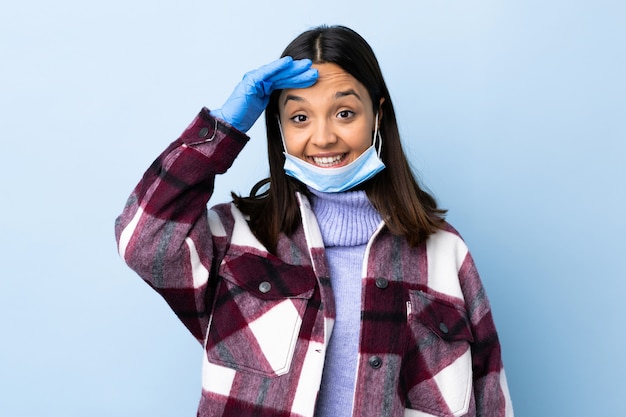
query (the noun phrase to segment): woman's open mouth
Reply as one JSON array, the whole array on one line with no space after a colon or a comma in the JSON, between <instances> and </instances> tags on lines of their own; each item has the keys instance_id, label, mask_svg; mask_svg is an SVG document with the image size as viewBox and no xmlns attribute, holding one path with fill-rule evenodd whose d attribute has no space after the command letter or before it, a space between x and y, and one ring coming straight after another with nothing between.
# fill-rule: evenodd
<instances>
[{"instance_id":1,"label":"woman's open mouth","mask_svg":"<svg viewBox=\"0 0 626 417\"><path fill-rule=\"evenodd\" d=\"M340 166L345 159L348 153L339 154L339 155L318 157L314 156L309 157L310 161L311 159L315 165L325 168Z\"/></svg>"}]
</instances>

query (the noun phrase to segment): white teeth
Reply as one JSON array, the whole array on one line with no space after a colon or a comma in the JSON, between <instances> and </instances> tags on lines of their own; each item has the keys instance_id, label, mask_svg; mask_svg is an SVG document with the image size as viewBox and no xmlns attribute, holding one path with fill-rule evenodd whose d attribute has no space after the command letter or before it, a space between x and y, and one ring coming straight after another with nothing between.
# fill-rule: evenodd
<instances>
[{"instance_id":1,"label":"white teeth","mask_svg":"<svg viewBox=\"0 0 626 417\"><path fill-rule=\"evenodd\" d=\"M312 158L317 165L322 166L331 166L335 164L340 161L343 157L343 155L336 155L338 156L328 157L312 157Z\"/></svg>"}]
</instances>

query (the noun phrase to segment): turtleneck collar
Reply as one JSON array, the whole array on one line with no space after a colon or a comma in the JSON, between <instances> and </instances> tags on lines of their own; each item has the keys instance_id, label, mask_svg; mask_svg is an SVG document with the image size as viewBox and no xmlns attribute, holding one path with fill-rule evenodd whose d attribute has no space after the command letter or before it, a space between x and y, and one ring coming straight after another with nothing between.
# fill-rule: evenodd
<instances>
[{"instance_id":1,"label":"turtleneck collar","mask_svg":"<svg viewBox=\"0 0 626 417\"><path fill-rule=\"evenodd\" d=\"M317 218L323 239L326 247L339 246L354 246L366 244L382 220L380 215L373 206L364 191L351 191L339 193L325 193L309 188L313 210Z\"/></svg>"}]
</instances>

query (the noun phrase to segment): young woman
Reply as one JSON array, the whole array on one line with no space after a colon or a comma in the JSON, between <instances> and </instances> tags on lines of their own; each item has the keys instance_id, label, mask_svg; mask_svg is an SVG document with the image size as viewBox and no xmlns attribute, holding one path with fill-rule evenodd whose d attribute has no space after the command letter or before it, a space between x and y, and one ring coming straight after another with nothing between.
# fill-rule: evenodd
<instances>
[{"instance_id":1,"label":"young woman","mask_svg":"<svg viewBox=\"0 0 626 417\"><path fill-rule=\"evenodd\" d=\"M380 416L399 417L454 416L513 416L501 359L500 346L485 292L470 255L460 235L442 218L445 213L415 180L401 146L392 102L373 51L362 37L348 28L323 26L302 33L285 49L281 59L247 74L221 109L203 109L183 134L158 157L135 188L115 226L121 257L152 287L161 294L204 348L202 387L198 416ZM233 202L206 209L216 176L228 169L249 138L245 134L265 109L270 177L256 185L249 197L233 196Z\"/></svg>"}]
</instances>

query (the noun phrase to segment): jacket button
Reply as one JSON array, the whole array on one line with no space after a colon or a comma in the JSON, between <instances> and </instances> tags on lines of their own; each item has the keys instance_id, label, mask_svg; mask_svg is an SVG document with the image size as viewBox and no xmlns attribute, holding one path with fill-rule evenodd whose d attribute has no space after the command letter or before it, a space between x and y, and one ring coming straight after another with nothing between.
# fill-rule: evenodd
<instances>
[{"instance_id":1,"label":"jacket button","mask_svg":"<svg viewBox=\"0 0 626 417\"><path fill-rule=\"evenodd\" d=\"M448 328L444 322L442 322L439 324L439 328L444 334L448 334L449 333L449 329Z\"/></svg>"},{"instance_id":2,"label":"jacket button","mask_svg":"<svg viewBox=\"0 0 626 417\"><path fill-rule=\"evenodd\" d=\"M208 136L209 130L207 127L203 127L205 128L200 129L199 134L198 132L199 137L204 138L207 136Z\"/></svg>"},{"instance_id":3,"label":"jacket button","mask_svg":"<svg viewBox=\"0 0 626 417\"><path fill-rule=\"evenodd\" d=\"M372 356L369 360L369 364L373 369L377 369L381 367L382 365L382 360L380 357L376 356Z\"/></svg>"},{"instance_id":4,"label":"jacket button","mask_svg":"<svg viewBox=\"0 0 626 417\"><path fill-rule=\"evenodd\" d=\"M375 284L379 289L383 289L387 288L389 284L387 279L383 278L384 277L380 277L375 279Z\"/></svg>"},{"instance_id":5,"label":"jacket button","mask_svg":"<svg viewBox=\"0 0 626 417\"><path fill-rule=\"evenodd\" d=\"M258 288L261 293L268 293L271 289L271 283L264 281L259 284Z\"/></svg>"}]
</instances>

